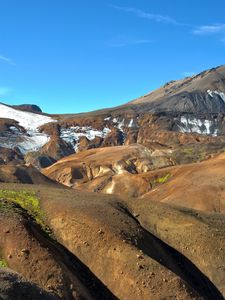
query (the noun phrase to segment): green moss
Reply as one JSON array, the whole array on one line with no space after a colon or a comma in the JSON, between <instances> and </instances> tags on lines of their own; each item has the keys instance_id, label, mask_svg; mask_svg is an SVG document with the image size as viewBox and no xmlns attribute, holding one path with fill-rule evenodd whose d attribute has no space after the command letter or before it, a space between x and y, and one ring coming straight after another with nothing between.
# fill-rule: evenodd
<instances>
[{"instance_id":1,"label":"green moss","mask_svg":"<svg viewBox=\"0 0 225 300\"><path fill-rule=\"evenodd\" d=\"M165 175L166 176L156 178L154 181L156 184L163 184L167 182L171 176L169 173Z\"/></svg>"},{"instance_id":2,"label":"green moss","mask_svg":"<svg viewBox=\"0 0 225 300\"><path fill-rule=\"evenodd\" d=\"M22 191L4 190L0 190L0 199L6 200L10 202L16 203L28 212L36 221L48 235L51 235L51 232L49 228L45 223L45 215L40 206L40 201L39 199L34 192L30 191ZM0 201L0 209L1 211L8 208L9 210L9 206L8 206L2 201Z\"/></svg>"},{"instance_id":3,"label":"green moss","mask_svg":"<svg viewBox=\"0 0 225 300\"><path fill-rule=\"evenodd\" d=\"M165 174L164 176L155 178L154 180L150 182L152 188L158 185L159 184L163 184L167 182L171 177L171 174L169 173Z\"/></svg>"},{"instance_id":4,"label":"green moss","mask_svg":"<svg viewBox=\"0 0 225 300\"><path fill-rule=\"evenodd\" d=\"M0 268L6 268L8 266L6 261L4 259L0 259Z\"/></svg>"},{"instance_id":5,"label":"green moss","mask_svg":"<svg viewBox=\"0 0 225 300\"><path fill-rule=\"evenodd\" d=\"M7 213L7 214L12 212L13 208L12 205L8 204L10 203L5 203L4 201L0 201L0 212L3 213Z\"/></svg>"}]
</instances>

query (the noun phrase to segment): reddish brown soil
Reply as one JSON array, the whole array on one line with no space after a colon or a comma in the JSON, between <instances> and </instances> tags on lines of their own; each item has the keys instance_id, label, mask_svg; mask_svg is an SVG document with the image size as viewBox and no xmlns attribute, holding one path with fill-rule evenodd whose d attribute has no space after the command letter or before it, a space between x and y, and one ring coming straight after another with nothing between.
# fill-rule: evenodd
<instances>
[{"instance_id":1,"label":"reddish brown soil","mask_svg":"<svg viewBox=\"0 0 225 300\"><path fill-rule=\"evenodd\" d=\"M225 213L225 178L224 174L225 162L225 155L222 154L217 157L208 160L204 162L164 169L162 176L166 174L170 174L169 180L163 184L156 187L148 193L144 195L145 198L166 203L169 203L205 211Z\"/></svg>"},{"instance_id":2,"label":"reddish brown soil","mask_svg":"<svg viewBox=\"0 0 225 300\"><path fill-rule=\"evenodd\" d=\"M77 192L70 189L61 189L42 186L30 185L0 184L0 189L19 189L35 191L40 198L42 209L46 215L48 223L52 229L57 240L56 245L52 245L51 241L32 225L31 221L25 221L22 216L4 214L0 219L2 232L0 236L4 238L1 245L4 255L10 267L22 273L27 280L35 281L40 286L47 290L45 277L51 272L48 264L52 264L55 275L50 276L54 292L58 295L64 291L69 293L68 282L73 281L72 287L81 294L87 292L96 300L92 292L103 291L96 299L110 299L114 295L120 299L172 299L175 295L176 299L223 299L217 289L224 293L223 249L225 248L224 217L216 218L213 214L206 215L190 210L183 210L143 199L136 200L128 199L123 201L113 196L91 193ZM87 267L113 294L107 298L103 286L94 291L88 283ZM28 248L30 253L27 258L17 256L23 248ZM34 269L37 263L39 267L30 271L33 262ZM58 276L62 278L61 285L57 281ZM12 252L11 259L6 256ZM98 287L100 283L96 283L92 286Z\"/></svg>"}]
</instances>

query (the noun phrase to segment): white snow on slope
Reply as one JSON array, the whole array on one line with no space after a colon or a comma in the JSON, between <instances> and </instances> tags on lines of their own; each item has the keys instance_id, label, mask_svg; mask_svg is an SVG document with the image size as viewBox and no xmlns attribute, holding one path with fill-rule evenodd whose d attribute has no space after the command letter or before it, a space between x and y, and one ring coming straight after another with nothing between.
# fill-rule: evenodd
<instances>
[{"instance_id":1,"label":"white snow on slope","mask_svg":"<svg viewBox=\"0 0 225 300\"><path fill-rule=\"evenodd\" d=\"M220 96L223 101L225 102L225 94L222 92L218 91L214 90L216 91L207 90L207 93L213 98L215 94Z\"/></svg>"},{"instance_id":2,"label":"white snow on slope","mask_svg":"<svg viewBox=\"0 0 225 300\"><path fill-rule=\"evenodd\" d=\"M31 151L36 151L45 145L49 140L49 136L45 134L38 131L38 127L50 122L55 122L55 120L50 117L37 114L30 112L26 112L17 110L7 106L0 104L0 118L5 118L12 119L18 122L21 127L26 128L27 134L20 132L16 127L12 126L10 128L12 135L7 138L0 138L0 145L7 148L11 148L18 147L21 151L24 154Z\"/></svg>"},{"instance_id":3,"label":"white snow on slope","mask_svg":"<svg viewBox=\"0 0 225 300\"><path fill-rule=\"evenodd\" d=\"M37 133L32 136L25 136L23 142L19 143L19 147L22 153L24 153L24 154L31 151L36 151L40 149L42 147L50 140L49 136L47 136L46 134L38 133Z\"/></svg>"},{"instance_id":4,"label":"white snow on slope","mask_svg":"<svg viewBox=\"0 0 225 300\"><path fill-rule=\"evenodd\" d=\"M117 118L113 118L112 122L114 123L114 127L119 129L122 133L124 132L123 128L125 127L125 119L124 118L121 120L120 120Z\"/></svg>"},{"instance_id":5,"label":"white snow on slope","mask_svg":"<svg viewBox=\"0 0 225 300\"><path fill-rule=\"evenodd\" d=\"M133 118L129 120L129 119L122 118L124 119L122 119L118 117L114 117L112 120L113 123L115 128L118 128L123 134L124 132L124 128L128 128L137 127L137 124ZM111 117L109 116L105 118L104 121L110 121L111 119ZM138 117L137 118L138 120Z\"/></svg>"},{"instance_id":6,"label":"white snow on slope","mask_svg":"<svg viewBox=\"0 0 225 300\"><path fill-rule=\"evenodd\" d=\"M110 121L111 117L110 116L105 118L104 117L104 121Z\"/></svg>"},{"instance_id":7,"label":"white snow on slope","mask_svg":"<svg viewBox=\"0 0 225 300\"><path fill-rule=\"evenodd\" d=\"M85 137L89 140L93 140L96 137L100 137L105 138L111 131L110 129L105 127L102 131L95 129L94 129L91 127L82 127L77 126L73 127L61 129L60 136L63 140L72 145L75 151L76 152L77 152L79 144L79 140L81 137Z\"/></svg>"},{"instance_id":8,"label":"white snow on slope","mask_svg":"<svg viewBox=\"0 0 225 300\"><path fill-rule=\"evenodd\" d=\"M134 121L135 120L131 119L128 125L129 129L130 128L134 126Z\"/></svg>"},{"instance_id":9,"label":"white snow on slope","mask_svg":"<svg viewBox=\"0 0 225 300\"><path fill-rule=\"evenodd\" d=\"M50 117L37 114L30 112L26 112L17 110L7 106L0 104L0 118L5 118L12 119L18 121L20 126L24 127L27 130L35 131L39 127L44 124L51 122L52 122L56 121Z\"/></svg>"},{"instance_id":10,"label":"white snow on slope","mask_svg":"<svg viewBox=\"0 0 225 300\"><path fill-rule=\"evenodd\" d=\"M180 130L180 132L187 133L196 133L204 135L208 135L217 136L218 132L218 130L219 129L215 128L215 124L210 120L204 119L191 118L186 116L181 116L180 121L181 124L179 125L178 126Z\"/></svg>"},{"instance_id":11,"label":"white snow on slope","mask_svg":"<svg viewBox=\"0 0 225 300\"><path fill-rule=\"evenodd\" d=\"M122 132L124 132L123 127L124 129L125 123L125 119L121 119L123 120L119 122L118 123L116 127Z\"/></svg>"}]
</instances>

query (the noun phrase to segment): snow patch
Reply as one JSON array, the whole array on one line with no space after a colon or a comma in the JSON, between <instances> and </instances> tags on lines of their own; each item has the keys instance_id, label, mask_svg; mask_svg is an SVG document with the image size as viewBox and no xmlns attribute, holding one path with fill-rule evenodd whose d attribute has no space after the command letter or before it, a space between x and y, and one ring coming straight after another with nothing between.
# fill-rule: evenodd
<instances>
[{"instance_id":1,"label":"snow patch","mask_svg":"<svg viewBox=\"0 0 225 300\"><path fill-rule=\"evenodd\" d=\"M6 138L0 138L0 145L7 148L11 148L18 147L21 151L24 154L31 151L37 151L46 144L50 140L49 136L45 134L38 131L38 127L50 122L57 122L50 117L37 114L30 112L26 112L17 110L2 104L0 104L0 118L12 119L18 122L20 126L27 130L27 134L23 133L17 128L14 126L10 126L9 128L12 134Z\"/></svg>"},{"instance_id":2,"label":"snow patch","mask_svg":"<svg viewBox=\"0 0 225 300\"><path fill-rule=\"evenodd\" d=\"M18 144L18 146L22 153L24 154L31 151L37 151L41 148L48 142L49 142L50 138L50 137L45 134L40 133L36 133L32 136L28 136L24 137L24 141Z\"/></svg>"},{"instance_id":3,"label":"snow patch","mask_svg":"<svg viewBox=\"0 0 225 300\"><path fill-rule=\"evenodd\" d=\"M15 133L5 135L0 137L0 146L7 148L12 149L16 147L19 148L22 154L26 154L28 152L32 151L36 151L38 150L46 144L50 139L50 137L45 134L36 132L31 136L20 132L13 132Z\"/></svg>"},{"instance_id":4,"label":"snow patch","mask_svg":"<svg viewBox=\"0 0 225 300\"><path fill-rule=\"evenodd\" d=\"M21 126L25 128L26 130L31 131L36 131L38 127L50 122L54 122L57 120L55 120L50 117L37 114L30 112L26 112L17 110L7 106L0 104L0 118L6 118L16 120L19 124Z\"/></svg>"},{"instance_id":5,"label":"snow patch","mask_svg":"<svg viewBox=\"0 0 225 300\"><path fill-rule=\"evenodd\" d=\"M123 119L120 123L119 121L116 127L122 132L125 132L123 130L125 119Z\"/></svg>"},{"instance_id":6,"label":"snow patch","mask_svg":"<svg viewBox=\"0 0 225 300\"><path fill-rule=\"evenodd\" d=\"M13 126L10 126L9 128L11 132L16 133L14 134L19 134L20 132L20 131L17 127Z\"/></svg>"},{"instance_id":7,"label":"snow patch","mask_svg":"<svg viewBox=\"0 0 225 300\"><path fill-rule=\"evenodd\" d=\"M110 121L111 117L109 117L111 116L107 117L103 120L106 121Z\"/></svg>"},{"instance_id":8,"label":"snow patch","mask_svg":"<svg viewBox=\"0 0 225 300\"><path fill-rule=\"evenodd\" d=\"M134 121L135 120L131 119L128 125L129 128L132 128L134 124Z\"/></svg>"},{"instance_id":9,"label":"snow patch","mask_svg":"<svg viewBox=\"0 0 225 300\"><path fill-rule=\"evenodd\" d=\"M225 93L218 91L214 90L216 91L207 90L207 92L213 99L214 95L216 95L220 96L220 97L225 103Z\"/></svg>"},{"instance_id":10,"label":"snow patch","mask_svg":"<svg viewBox=\"0 0 225 300\"><path fill-rule=\"evenodd\" d=\"M118 117L115 117L112 119L112 123L113 123L115 128L119 129L123 134L124 132L124 128L125 126L129 128L135 127L135 122L133 118L129 120L125 120L125 118L122 119ZM108 121L110 121L111 119L111 117L107 117L103 120ZM126 126L125 124L126 122ZM128 126L127 124L128 122Z\"/></svg>"},{"instance_id":11,"label":"snow patch","mask_svg":"<svg viewBox=\"0 0 225 300\"><path fill-rule=\"evenodd\" d=\"M105 138L111 131L109 128L105 127L102 131L95 129L94 129L91 127L86 127L72 126L74 127L66 128L62 128L60 133L60 137L66 142L72 145L75 151L76 152L77 152L79 144L79 140L81 137L85 137L89 140L92 140L96 138L94 137L98 137Z\"/></svg>"},{"instance_id":12,"label":"snow patch","mask_svg":"<svg viewBox=\"0 0 225 300\"><path fill-rule=\"evenodd\" d=\"M180 132L187 133L196 133L204 135L208 135L217 136L218 134L218 130L219 129L215 128L215 124L212 120L202 119L192 118L185 116L181 116L180 120L180 125L178 125Z\"/></svg>"}]
</instances>

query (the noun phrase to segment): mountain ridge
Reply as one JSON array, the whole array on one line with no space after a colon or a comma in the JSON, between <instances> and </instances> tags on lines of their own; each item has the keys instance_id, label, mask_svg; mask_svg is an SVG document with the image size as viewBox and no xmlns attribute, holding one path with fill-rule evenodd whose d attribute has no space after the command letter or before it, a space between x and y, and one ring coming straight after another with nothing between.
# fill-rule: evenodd
<instances>
[{"instance_id":1,"label":"mountain ridge","mask_svg":"<svg viewBox=\"0 0 225 300\"><path fill-rule=\"evenodd\" d=\"M3 129L0 135L0 146L4 148L19 148L27 163L31 163L40 168L48 166L67 155L92 148L96 148L126 145L138 143L148 147L170 147L190 143L190 141L199 140L204 143L208 140L215 144L225 139L225 66L219 66L182 80L169 82L157 90L140 98L117 107L79 114L54 115L42 113L38 111L32 112L26 110L22 111L23 106L18 108L12 106L1 104L0 111L1 124ZM9 122L9 118L15 119Z\"/></svg>"},{"instance_id":2,"label":"mountain ridge","mask_svg":"<svg viewBox=\"0 0 225 300\"><path fill-rule=\"evenodd\" d=\"M11 106L0 103L0 299L28 299L35 298L68 300L145 299L219 300L225 297L225 263L224 259L225 239L225 192L224 175L225 155L225 67L221 66L180 81L170 82L154 92L121 106L90 113L63 115L44 114L34 105Z\"/></svg>"}]
</instances>

